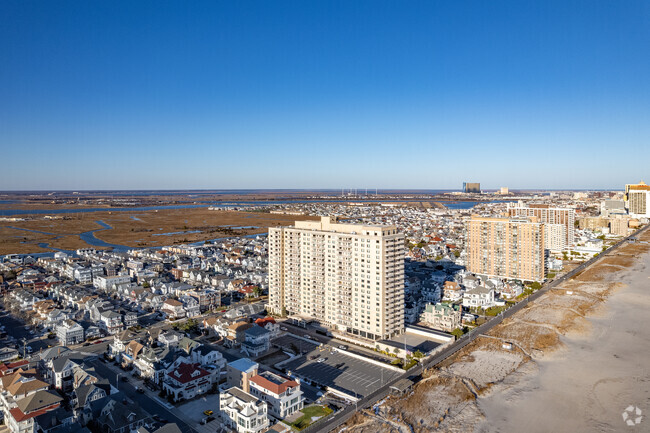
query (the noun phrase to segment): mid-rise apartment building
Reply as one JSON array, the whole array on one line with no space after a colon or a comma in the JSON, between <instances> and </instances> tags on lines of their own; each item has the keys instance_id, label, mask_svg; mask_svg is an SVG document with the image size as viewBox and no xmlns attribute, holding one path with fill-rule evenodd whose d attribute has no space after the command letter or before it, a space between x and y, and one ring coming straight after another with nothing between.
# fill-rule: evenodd
<instances>
[{"instance_id":1,"label":"mid-rise apartment building","mask_svg":"<svg viewBox=\"0 0 650 433\"><path fill-rule=\"evenodd\" d=\"M571 208L565 208L553 207L547 204L531 204L525 205L521 201L516 204L508 204L508 213L510 217L535 217L540 222L546 224L561 224L565 226L566 248L573 246L575 242L575 209Z\"/></svg>"},{"instance_id":2,"label":"mid-rise apartment building","mask_svg":"<svg viewBox=\"0 0 650 433\"><path fill-rule=\"evenodd\" d=\"M468 255L468 270L473 273L487 276L528 281L542 281L545 277L545 263L544 224L533 218L501 218L481 217L474 215L468 223L467 231L468 235L467 249Z\"/></svg>"},{"instance_id":3,"label":"mid-rise apartment building","mask_svg":"<svg viewBox=\"0 0 650 433\"><path fill-rule=\"evenodd\" d=\"M298 315L305 318L317 320L335 330L371 340L385 339L402 333L404 329L404 237L395 226L363 225L338 223L335 217L322 217L320 221L297 221L294 227L269 228L269 309L278 314Z\"/></svg>"}]
</instances>

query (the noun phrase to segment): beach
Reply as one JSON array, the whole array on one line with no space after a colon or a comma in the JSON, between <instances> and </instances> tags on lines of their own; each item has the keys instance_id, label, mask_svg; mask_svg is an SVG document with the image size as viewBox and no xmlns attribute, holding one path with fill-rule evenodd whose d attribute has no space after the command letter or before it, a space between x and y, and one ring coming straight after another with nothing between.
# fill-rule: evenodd
<instances>
[{"instance_id":1,"label":"beach","mask_svg":"<svg viewBox=\"0 0 650 433\"><path fill-rule=\"evenodd\" d=\"M484 433L507 432L589 432L650 431L650 422L645 418L650 412L650 266L650 231L640 235L641 242L626 244L572 279L558 286L491 331L488 336L481 337L436 368L426 371L422 379L407 396L387 398L371 410L360 413L338 430L349 433L464 432ZM643 411L640 418L634 409L626 418L635 425L628 427L622 413L629 407ZM512 343L512 348L504 348L505 342Z\"/></svg>"}]
</instances>

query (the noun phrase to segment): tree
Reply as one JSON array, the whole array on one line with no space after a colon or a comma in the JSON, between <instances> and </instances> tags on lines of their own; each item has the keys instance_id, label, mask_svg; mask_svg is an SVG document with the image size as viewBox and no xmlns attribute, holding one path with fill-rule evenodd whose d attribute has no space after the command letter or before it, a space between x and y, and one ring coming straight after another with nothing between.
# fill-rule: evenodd
<instances>
[{"instance_id":1,"label":"tree","mask_svg":"<svg viewBox=\"0 0 650 433\"><path fill-rule=\"evenodd\" d=\"M460 251L456 250L455 252L454 250L454 255L456 258L460 257L461 254Z\"/></svg>"},{"instance_id":2,"label":"tree","mask_svg":"<svg viewBox=\"0 0 650 433\"><path fill-rule=\"evenodd\" d=\"M456 328L450 333L456 337L456 339L457 339L461 338L463 334L464 334L462 329L458 328Z\"/></svg>"},{"instance_id":3,"label":"tree","mask_svg":"<svg viewBox=\"0 0 650 433\"><path fill-rule=\"evenodd\" d=\"M420 359L424 357L424 353L419 350L417 350L413 353L413 357L417 359Z\"/></svg>"},{"instance_id":4,"label":"tree","mask_svg":"<svg viewBox=\"0 0 650 433\"><path fill-rule=\"evenodd\" d=\"M258 298L260 297L262 293L262 289L258 286L256 286L253 288L253 292L256 298Z\"/></svg>"}]
</instances>

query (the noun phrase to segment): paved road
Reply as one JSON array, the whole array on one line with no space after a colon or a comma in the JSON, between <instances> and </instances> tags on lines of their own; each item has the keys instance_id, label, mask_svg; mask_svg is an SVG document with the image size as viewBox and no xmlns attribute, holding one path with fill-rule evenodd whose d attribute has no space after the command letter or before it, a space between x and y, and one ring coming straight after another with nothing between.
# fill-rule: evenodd
<instances>
[{"instance_id":1,"label":"paved road","mask_svg":"<svg viewBox=\"0 0 650 433\"><path fill-rule=\"evenodd\" d=\"M129 382L124 382L118 379L118 375L123 376L127 375L131 381L132 379L129 373L121 371L116 367L110 367L105 363L98 360L90 362L96 369L99 374L108 379L110 383L132 400L136 402L146 411L152 415L157 415L164 419L166 419L170 422L176 423L183 432L199 433L194 428L174 414L174 413L152 398L149 393L143 394L137 393L134 386Z\"/></svg>"},{"instance_id":2,"label":"paved road","mask_svg":"<svg viewBox=\"0 0 650 433\"><path fill-rule=\"evenodd\" d=\"M434 367L454 354L469 344L480 335L488 332L506 318L510 317L525 307L528 303L537 299L553 288L572 278L602 258L614 252L617 248L650 228L649 224L642 229L618 242L599 255L585 262L576 268L560 277L546 284L539 290L486 323L474 329L459 340L445 348L422 365L414 368L394 379L381 388L361 400L354 406L350 405L341 411L335 413L304 429L302 433L327 433L345 423L357 410L370 407L388 395L392 386L400 379L409 378L417 382L423 369Z\"/></svg>"}]
</instances>

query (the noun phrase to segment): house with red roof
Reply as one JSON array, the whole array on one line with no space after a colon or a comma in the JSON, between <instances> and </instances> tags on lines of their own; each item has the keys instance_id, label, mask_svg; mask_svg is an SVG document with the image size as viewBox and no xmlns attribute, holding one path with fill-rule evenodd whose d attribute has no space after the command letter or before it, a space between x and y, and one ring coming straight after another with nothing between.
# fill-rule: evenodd
<instances>
[{"instance_id":1,"label":"house with red roof","mask_svg":"<svg viewBox=\"0 0 650 433\"><path fill-rule=\"evenodd\" d=\"M199 363L192 363L180 362L179 364L173 365L168 371L163 381L163 388L166 393L173 396L174 401L187 400L210 391L214 382L214 372L209 371L201 367Z\"/></svg>"},{"instance_id":2,"label":"house with red roof","mask_svg":"<svg viewBox=\"0 0 650 433\"><path fill-rule=\"evenodd\" d=\"M249 378L250 394L258 399L268 403L269 414L279 419L283 419L303 408L303 394L300 388L299 379L291 380L269 371L265 371Z\"/></svg>"}]
</instances>

